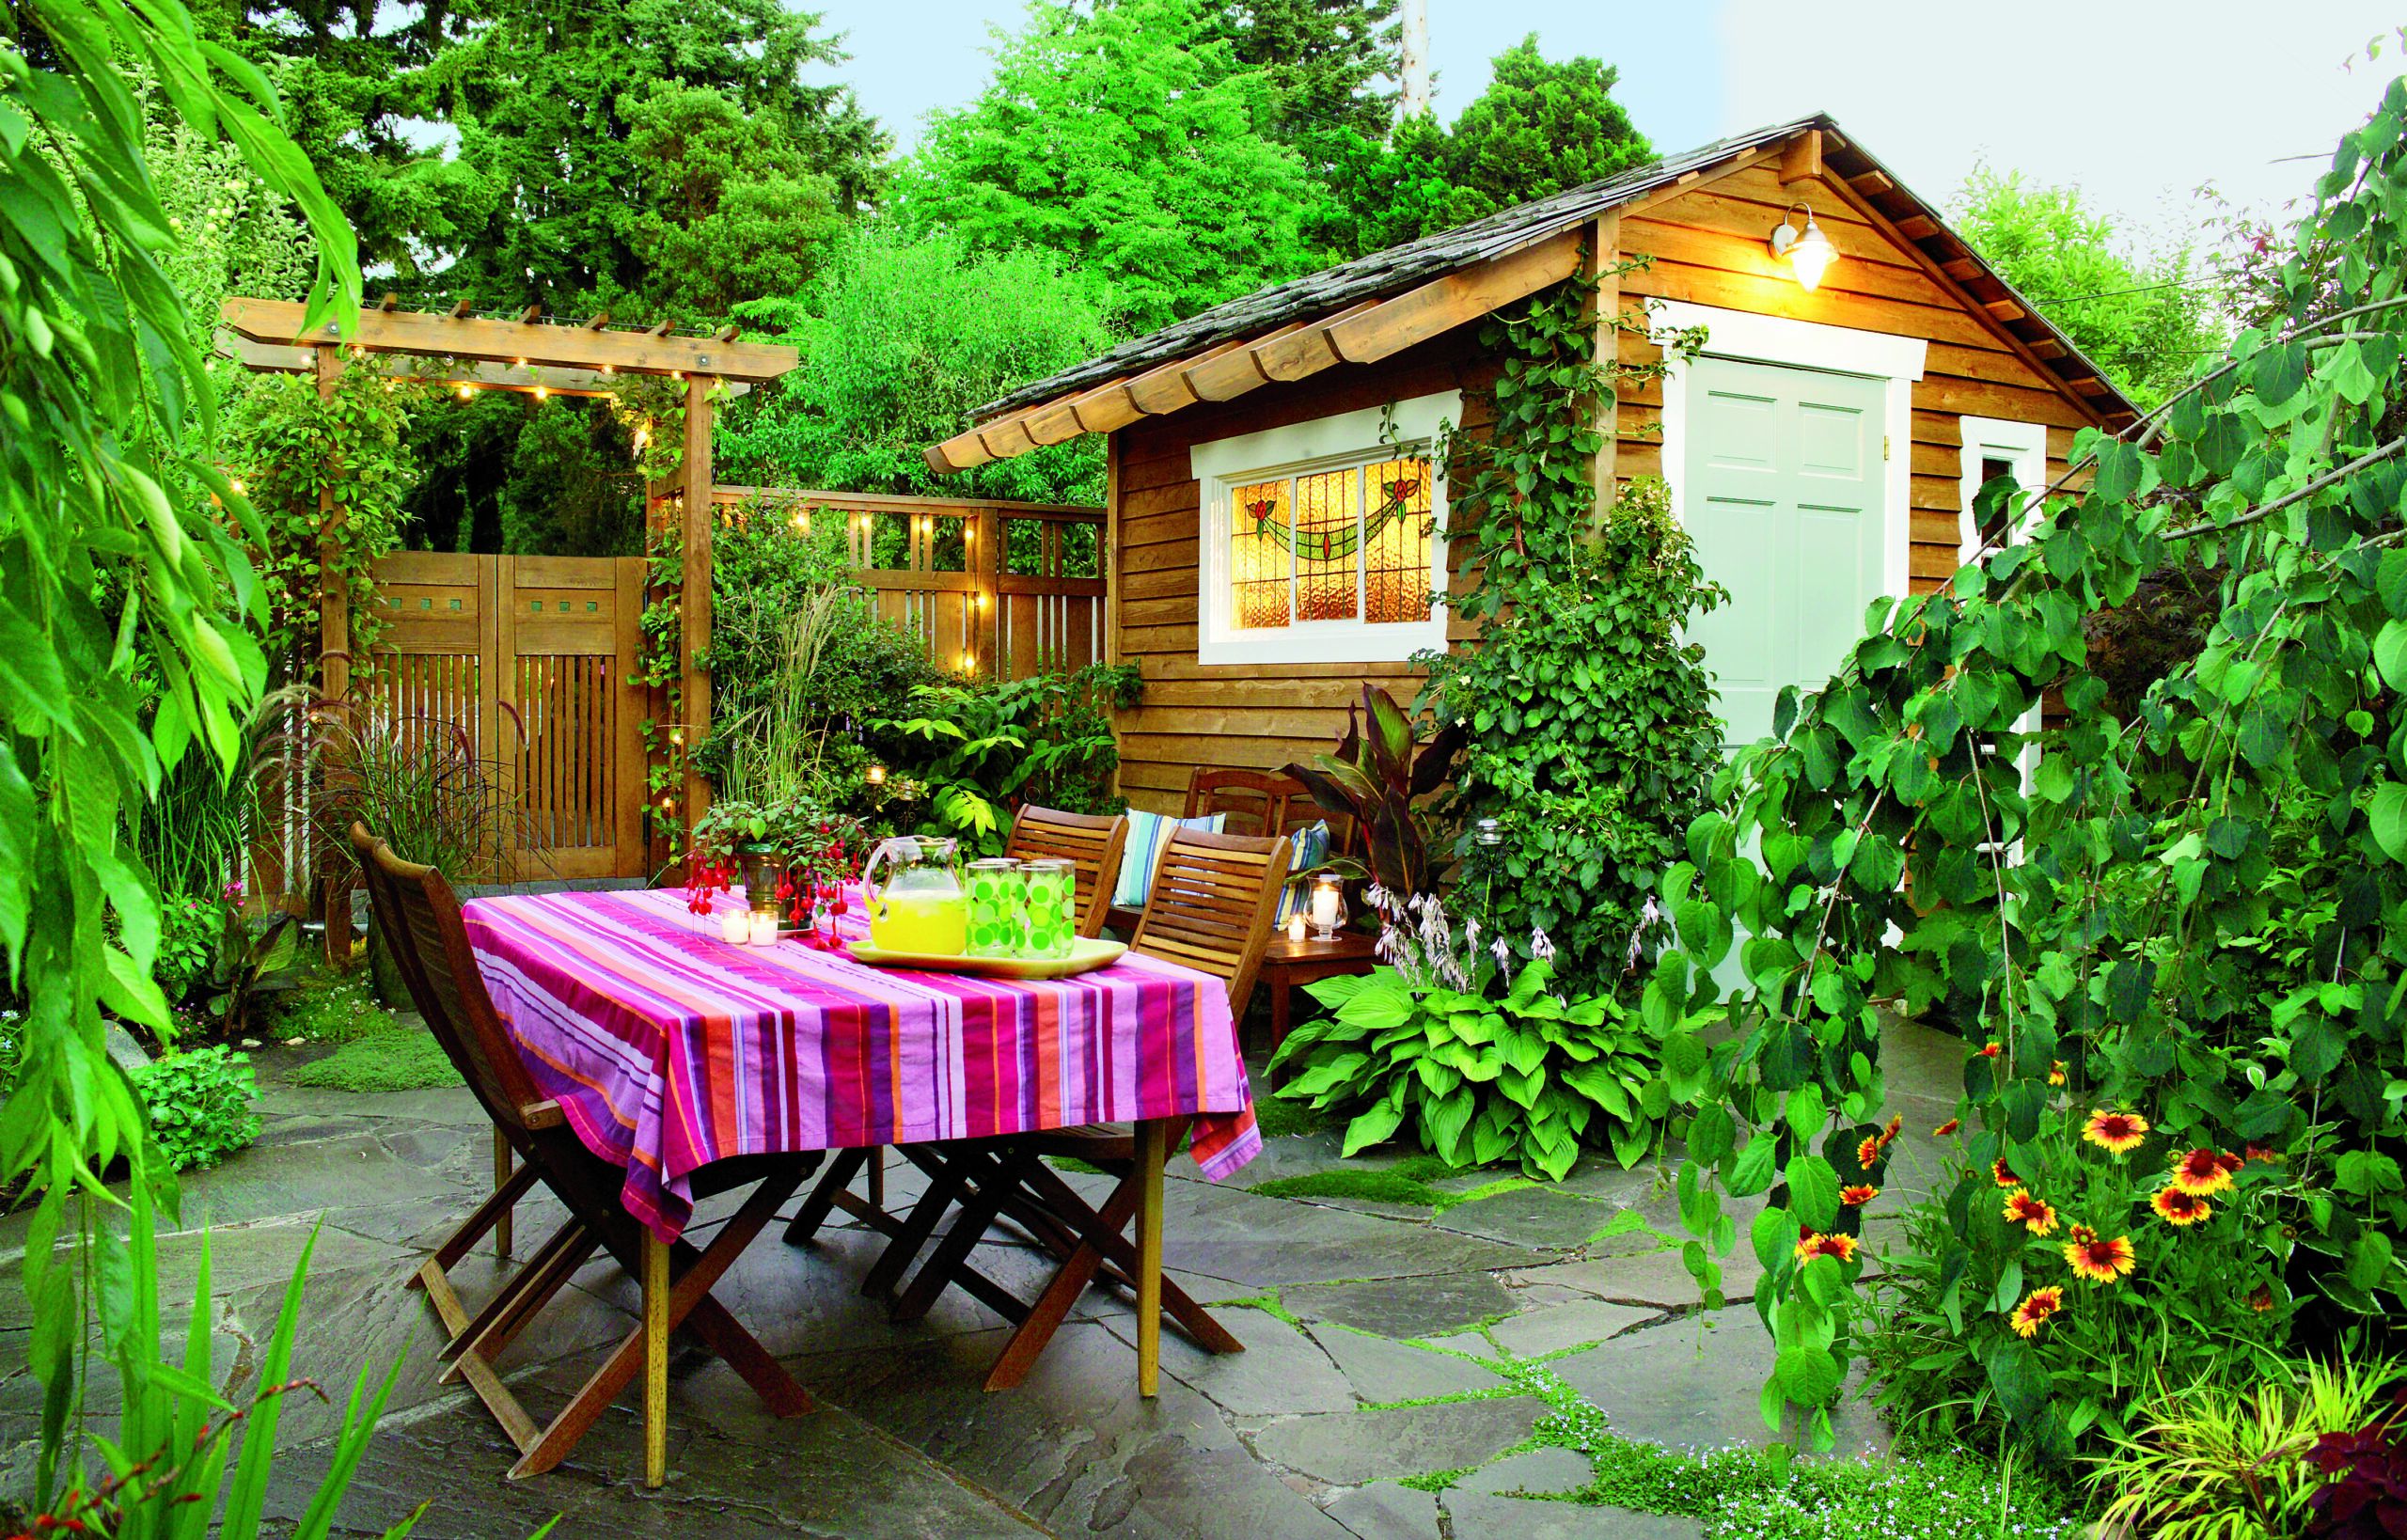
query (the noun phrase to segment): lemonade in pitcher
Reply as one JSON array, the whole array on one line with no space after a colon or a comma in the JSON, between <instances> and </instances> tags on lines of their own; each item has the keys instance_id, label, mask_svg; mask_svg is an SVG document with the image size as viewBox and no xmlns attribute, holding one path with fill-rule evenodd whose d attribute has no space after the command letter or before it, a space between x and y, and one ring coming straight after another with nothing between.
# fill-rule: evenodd
<instances>
[{"instance_id":1,"label":"lemonade in pitcher","mask_svg":"<svg viewBox=\"0 0 2407 1540\"><path fill-rule=\"evenodd\" d=\"M934 955L962 955L968 948L969 904L954 869L958 846L952 840L906 838L887 841L874 850L864 867L863 877L872 944L886 951ZM876 877L881 865L891 868L882 883Z\"/></svg>"}]
</instances>

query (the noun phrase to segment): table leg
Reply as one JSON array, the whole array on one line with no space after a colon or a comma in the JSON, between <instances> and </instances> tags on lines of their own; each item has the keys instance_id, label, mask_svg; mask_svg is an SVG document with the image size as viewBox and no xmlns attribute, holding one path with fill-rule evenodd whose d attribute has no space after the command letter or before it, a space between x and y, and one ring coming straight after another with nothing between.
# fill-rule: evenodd
<instances>
[{"instance_id":1,"label":"table leg","mask_svg":"<svg viewBox=\"0 0 2407 1540\"><path fill-rule=\"evenodd\" d=\"M865 1194L868 1203L873 1208L883 1210L886 1206L886 1175L888 1152L887 1147L880 1145L872 1148L868 1153L868 1171Z\"/></svg>"},{"instance_id":2,"label":"table leg","mask_svg":"<svg viewBox=\"0 0 2407 1540\"><path fill-rule=\"evenodd\" d=\"M513 1173L513 1162L511 1147L502 1130L497 1126L494 1129L494 1179L496 1192L502 1190L509 1183ZM513 1208L505 1206L496 1223L496 1255L506 1260L511 1255L513 1237Z\"/></svg>"},{"instance_id":3,"label":"table leg","mask_svg":"<svg viewBox=\"0 0 2407 1540\"><path fill-rule=\"evenodd\" d=\"M1164 1199L1164 1168L1167 1156L1167 1124L1161 1120L1142 1120L1136 1124L1136 1155L1141 1192L1137 1219L1139 1249L1137 1316L1140 1394L1148 1398L1157 1395L1159 1373L1162 1235Z\"/></svg>"},{"instance_id":4,"label":"table leg","mask_svg":"<svg viewBox=\"0 0 2407 1540\"><path fill-rule=\"evenodd\" d=\"M646 1487L656 1488L665 1484L668 1406L668 1364L670 1308L669 1249L645 1227L642 1243L642 1302L645 1356L643 1429Z\"/></svg>"}]
</instances>

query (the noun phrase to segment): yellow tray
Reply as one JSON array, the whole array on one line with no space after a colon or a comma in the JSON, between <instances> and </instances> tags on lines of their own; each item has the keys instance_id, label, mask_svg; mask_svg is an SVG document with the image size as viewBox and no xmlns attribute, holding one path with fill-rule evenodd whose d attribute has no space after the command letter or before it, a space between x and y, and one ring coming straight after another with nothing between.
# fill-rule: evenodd
<instances>
[{"instance_id":1,"label":"yellow tray","mask_svg":"<svg viewBox=\"0 0 2407 1540\"><path fill-rule=\"evenodd\" d=\"M873 966L933 972L981 975L1028 980L1056 979L1082 974L1110 966L1127 951L1124 943L1098 938L1077 938L1069 955L1050 958L920 953L884 950L863 939L848 943L848 951L856 960Z\"/></svg>"}]
</instances>

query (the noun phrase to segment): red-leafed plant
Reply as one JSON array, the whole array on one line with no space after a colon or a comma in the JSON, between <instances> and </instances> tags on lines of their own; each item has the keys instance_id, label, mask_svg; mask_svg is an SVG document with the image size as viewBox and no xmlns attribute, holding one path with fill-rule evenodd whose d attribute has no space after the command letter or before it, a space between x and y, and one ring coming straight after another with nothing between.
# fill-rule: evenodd
<instances>
[{"instance_id":1,"label":"red-leafed plant","mask_svg":"<svg viewBox=\"0 0 2407 1540\"><path fill-rule=\"evenodd\" d=\"M2395 1390L2389 1409L2371 1424L2352 1432L2324 1435L2306 1457L2312 1467L2336 1480L2310 1495L2308 1535L2334 1540L2400 1540L2407 1535L2407 1384Z\"/></svg>"},{"instance_id":2,"label":"red-leafed plant","mask_svg":"<svg viewBox=\"0 0 2407 1540\"><path fill-rule=\"evenodd\" d=\"M1283 772L1305 784L1318 806L1332 818L1350 818L1362 834L1366 876L1401 899L1434 892L1435 877L1421 802L1446 783L1465 738L1461 725L1448 722L1425 741L1417 739L1412 719L1386 690L1365 684L1360 707L1349 706L1347 730L1333 754L1314 754L1310 763L1290 763Z\"/></svg>"}]
</instances>

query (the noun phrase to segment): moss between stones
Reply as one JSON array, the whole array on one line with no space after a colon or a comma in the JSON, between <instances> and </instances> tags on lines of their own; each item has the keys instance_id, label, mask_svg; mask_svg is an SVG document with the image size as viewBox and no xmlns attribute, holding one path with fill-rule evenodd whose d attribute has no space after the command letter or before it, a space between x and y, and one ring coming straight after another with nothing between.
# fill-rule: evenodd
<instances>
[{"instance_id":1,"label":"moss between stones","mask_svg":"<svg viewBox=\"0 0 2407 1540\"><path fill-rule=\"evenodd\" d=\"M291 1085L374 1094L460 1084L458 1074L428 1030L390 1025L352 1041L322 1060L297 1067L284 1077Z\"/></svg>"}]
</instances>

